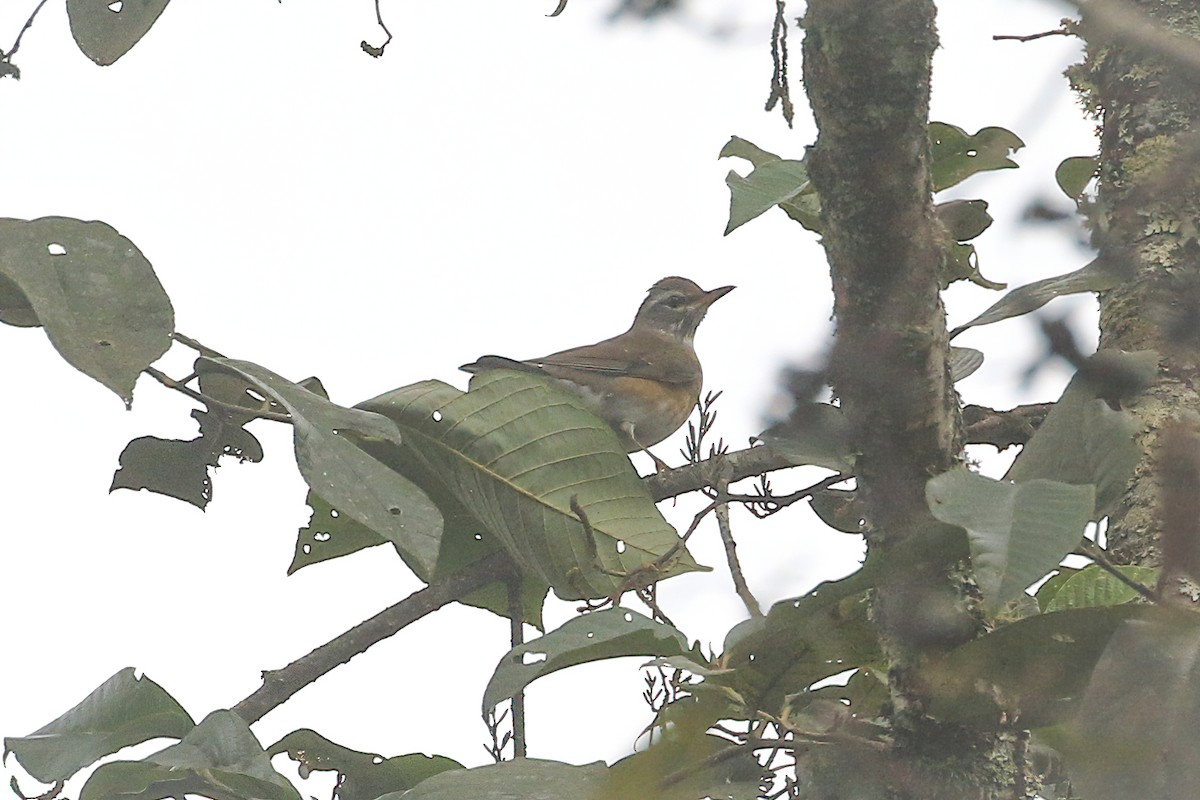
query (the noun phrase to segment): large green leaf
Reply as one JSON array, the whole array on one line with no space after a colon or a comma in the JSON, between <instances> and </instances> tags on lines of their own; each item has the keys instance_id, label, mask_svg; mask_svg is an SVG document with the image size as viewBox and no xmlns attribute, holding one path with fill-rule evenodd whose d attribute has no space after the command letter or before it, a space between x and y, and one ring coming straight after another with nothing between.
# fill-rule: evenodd
<instances>
[{"instance_id":1,"label":"large green leaf","mask_svg":"<svg viewBox=\"0 0 1200 800\"><path fill-rule=\"evenodd\" d=\"M1038 590L1038 602L1045 613L1078 608L1119 605L1133 601L1143 595L1098 565L1093 564L1077 571L1071 570L1063 580L1050 587L1049 582ZM1157 580L1159 572L1158 568L1131 566L1122 566L1115 568L1123 575L1146 586L1153 586Z\"/></svg>"},{"instance_id":2,"label":"large green leaf","mask_svg":"<svg viewBox=\"0 0 1200 800\"><path fill-rule=\"evenodd\" d=\"M579 398L540 375L497 369L473 376L470 391L463 393L438 381L427 381L398 389L358 405L396 421L406 442L399 455L442 483L448 492L531 573L547 582L563 600L607 597L676 574L701 569L654 504L611 428L586 409Z\"/></svg>"},{"instance_id":3,"label":"large green leaf","mask_svg":"<svg viewBox=\"0 0 1200 800\"><path fill-rule=\"evenodd\" d=\"M1095 486L1096 502L1090 518L1097 520L1109 513L1118 503L1142 453L1133 437L1140 425L1129 413L1112 410L1102 397L1109 397L1115 385L1137 386L1151 380L1157 369L1157 356L1151 352L1126 353L1106 350L1097 353L1089 359L1087 368L1074 376L1062 395L1008 471L1005 478L1019 482L1042 478L1073 484L1091 484Z\"/></svg>"},{"instance_id":4,"label":"large green leaf","mask_svg":"<svg viewBox=\"0 0 1200 800\"><path fill-rule=\"evenodd\" d=\"M406 793L392 793L381 796L379 800L447 800L558 800L595 798L608 776L608 767L602 762L579 766L544 760L519 758L477 768L443 772L424 781Z\"/></svg>"},{"instance_id":5,"label":"large green leaf","mask_svg":"<svg viewBox=\"0 0 1200 800\"><path fill-rule=\"evenodd\" d=\"M1124 279L1127 265L1115 259L1096 258L1080 269L1073 272L1041 280L1013 289L975 318L951 331L952 337L971 327L990 324L1034 311L1057 297L1084 292L1097 292L1112 288Z\"/></svg>"},{"instance_id":6,"label":"large green leaf","mask_svg":"<svg viewBox=\"0 0 1200 800\"><path fill-rule=\"evenodd\" d=\"M132 48L153 25L170 0L121 0L117 3L110 0L67 0L67 10L72 33L81 51L97 64L104 66L111 65Z\"/></svg>"},{"instance_id":7,"label":"large green leaf","mask_svg":"<svg viewBox=\"0 0 1200 800\"><path fill-rule=\"evenodd\" d=\"M1094 489L1090 484L1080 486L1040 479L1016 484L989 479L962 467L931 478L926 485L927 502L934 516L941 521L963 527L967 532L975 574L988 613L996 613L1006 603L1056 567L1061 560L1079 544L1095 503Z\"/></svg>"},{"instance_id":8,"label":"large green leaf","mask_svg":"<svg viewBox=\"0 0 1200 800\"><path fill-rule=\"evenodd\" d=\"M356 442L376 440L398 446L401 434L390 419L367 411L336 406L324 397L252 363L227 359L201 359L196 365L203 381L205 373L222 372L234 375L284 408L291 418L297 464L307 483L328 505L392 541L408 565L419 577L433 574L443 527L440 513L420 488L363 450Z\"/></svg>"},{"instance_id":9,"label":"large green leaf","mask_svg":"<svg viewBox=\"0 0 1200 800\"><path fill-rule=\"evenodd\" d=\"M1075 715L1091 674L1114 632L1127 620L1151 613L1151 607L1127 606L1080 609L1033 616L999 628L950 652L947 656L927 664L921 671L921 680L925 682L930 714L945 721L965 722L991 729L1039 728L1062 723Z\"/></svg>"},{"instance_id":10,"label":"large green leaf","mask_svg":"<svg viewBox=\"0 0 1200 800\"><path fill-rule=\"evenodd\" d=\"M0 219L0 321L21 326L43 325L49 340L67 362L115 392L128 406L132 401L132 390L140 373L169 349L174 323L173 309L149 262L131 241L103 222L85 222L58 216L34 220Z\"/></svg>"},{"instance_id":11,"label":"large green leaf","mask_svg":"<svg viewBox=\"0 0 1200 800\"><path fill-rule=\"evenodd\" d=\"M1147 618L1127 621L1113 636L1091 675L1076 723L1067 727L1064 750L1070 772L1082 795L1090 800L1126 800L1133 797L1160 800L1192 800L1200 783L1200 741L1195 732L1200 729L1200 625L1195 614L1149 608Z\"/></svg>"},{"instance_id":12,"label":"large green leaf","mask_svg":"<svg viewBox=\"0 0 1200 800\"><path fill-rule=\"evenodd\" d=\"M161 687L146 677L136 678L134 668L125 668L114 675L90 694L80 703L47 725L25 737L5 737L5 754L12 752L25 770L39 781L51 783L66 779L82 768L127 746L160 737L181 738L193 728L194 722L184 709Z\"/></svg>"},{"instance_id":13,"label":"large green leaf","mask_svg":"<svg viewBox=\"0 0 1200 800\"><path fill-rule=\"evenodd\" d=\"M686 637L673 627L620 607L615 607L574 618L555 630L535 640L513 648L499 662L483 696L484 713L523 690L533 680L556 671L579 664L626 656L675 656L690 653Z\"/></svg>"},{"instance_id":14,"label":"large green leaf","mask_svg":"<svg viewBox=\"0 0 1200 800\"><path fill-rule=\"evenodd\" d=\"M293 785L271 767L270 759L244 721L235 712L222 710L211 713L179 742L140 761L117 761L102 765L89 778L81 790L80 800L111 800L122 797L152 800L198 795L219 800L301 800Z\"/></svg>"},{"instance_id":15,"label":"large green leaf","mask_svg":"<svg viewBox=\"0 0 1200 800\"><path fill-rule=\"evenodd\" d=\"M992 170L1015 168L1019 166L1009 158L1010 153L1025 146L1024 142L1012 132L998 127L986 127L971 135L961 128L946 123L931 122L928 127L932 150L932 161L931 170L935 191L940 191L954 185L979 172Z\"/></svg>"},{"instance_id":16,"label":"large green leaf","mask_svg":"<svg viewBox=\"0 0 1200 800\"><path fill-rule=\"evenodd\" d=\"M338 800L372 800L390 792L402 792L435 775L447 771L464 769L460 762L441 756L432 756L416 753L386 758L376 754L360 752L335 744L308 728L291 732L267 750L268 757L283 753L300 763L302 776L306 777L312 771L338 771L337 794Z\"/></svg>"},{"instance_id":17,"label":"large green leaf","mask_svg":"<svg viewBox=\"0 0 1200 800\"><path fill-rule=\"evenodd\" d=\"M488 530L462 501L451 487L428 465L415 448L421 446L422 438L406 434L400 447L378 440L358 442L370 454L420 487L436 505L443 518L443 533L433 580L445 579L471 564L498 551L508 552L499 538ZM536 574L526 571L522 577L520 598L525 622L543 631L542 608L550 585ZM459 602L491 611L502 616L508 616L510 612L509 586L499 580L461 598ZM398 391L419 391L423 393L423 403L432 407L448 403L464 394L461 390L438 381L427 381Z\"/></svg>"},{"instance_id":18,"label":"large green leaf","mask_svg":"<svg viewBox=\"0 0 1200 800\"><path fill-rule=\"evenodd\" d=\"M751 711L759 709L775 714L784 706L787 696L806 691L814 683L835 674L879 660L880 654L875 630L867 619L868 605L864 571L845 580L822 585L807 596L776 602L766 616L747 620L729 630L718 666L730 671L709 677L708 682L732 688Z\"/></svg>"}]
</instances>

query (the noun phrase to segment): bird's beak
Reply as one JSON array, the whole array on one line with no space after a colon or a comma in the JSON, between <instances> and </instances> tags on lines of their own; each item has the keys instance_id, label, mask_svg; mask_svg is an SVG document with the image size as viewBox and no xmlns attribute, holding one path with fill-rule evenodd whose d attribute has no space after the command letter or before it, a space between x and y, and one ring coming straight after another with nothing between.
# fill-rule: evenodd
<instances>
[{"instance_id":1,"label":"bird's beak","mask_svg":"<svg viewBox=\"0 0 1200 800\"><path fill-rule=\"evenodd\" d=\"M724 286L704 293L703 298L702 305L706 308L716 301L736 288L735 286Z\"/></svg>"}]
</instances>

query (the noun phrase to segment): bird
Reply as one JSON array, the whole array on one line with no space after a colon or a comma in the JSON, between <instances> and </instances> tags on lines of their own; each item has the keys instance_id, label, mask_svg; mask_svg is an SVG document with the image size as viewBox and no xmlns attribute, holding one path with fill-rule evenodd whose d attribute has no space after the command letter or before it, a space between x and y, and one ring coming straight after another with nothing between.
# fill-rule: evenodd
<instances>
[{"instance_id":1,"label":"bird","mask_svg":"<svg viewBox=\"0 0 1200 800\"><path fill-rule=\"evenodd\" d=\"M698 401L703 381L702 368L693 346L694 335L710 306L736 287L727 285L706 292L690 279L671 275L656 282L649 290L629 329L620 335L592 344L556 352L539 358L520 360L489 354L459 368L473 374L502 368L547 375L580 397L588 408L613 428L627 453L648 452L661 470L665 465L647 449L667 438L685 423Z\"/></svg>"}]
</instances>

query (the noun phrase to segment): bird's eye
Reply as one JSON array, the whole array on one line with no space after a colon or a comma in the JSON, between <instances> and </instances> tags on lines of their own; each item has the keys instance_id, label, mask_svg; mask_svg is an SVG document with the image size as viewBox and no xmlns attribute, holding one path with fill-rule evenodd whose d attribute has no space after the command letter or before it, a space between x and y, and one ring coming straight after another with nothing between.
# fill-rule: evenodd
<instances>
[{"instance_id":1,"label":"bird's eye","mask_svg":"<svg viewBox=\"0 0 1200 800\"><path fill-rule=\"evenodd\" d=\"M686 302L684 297L680 295L671 295L664 300L664 304L668 307L674 309L682 307Z\"/></svg>"}]
</instances>

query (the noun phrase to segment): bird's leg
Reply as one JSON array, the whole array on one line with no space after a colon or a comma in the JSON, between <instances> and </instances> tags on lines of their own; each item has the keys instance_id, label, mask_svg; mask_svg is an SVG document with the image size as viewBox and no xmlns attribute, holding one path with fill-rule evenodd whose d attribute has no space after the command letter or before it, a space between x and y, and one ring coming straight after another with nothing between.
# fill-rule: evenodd
<instances>
[{"instance_id":1,"label":"bird's leg","mask_svg":"<svg viewBox=\"0 0 1200 800\"><path fill-rule=\"evenodd\" d=\"M632 422L626 421L621 424L621 430L639 450L649 456L655 464L657 472L661 473L672 469L666 462L659 458L638 440L634 432L634 426Z\"/></svg>"}]
</instances>

